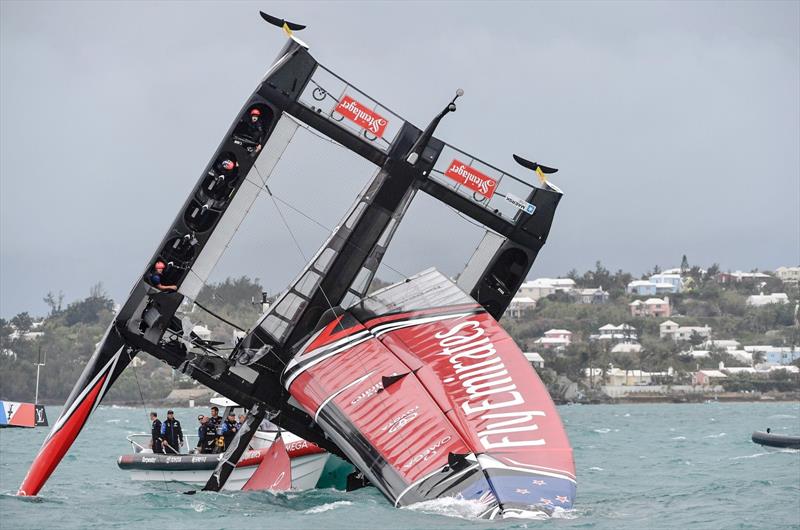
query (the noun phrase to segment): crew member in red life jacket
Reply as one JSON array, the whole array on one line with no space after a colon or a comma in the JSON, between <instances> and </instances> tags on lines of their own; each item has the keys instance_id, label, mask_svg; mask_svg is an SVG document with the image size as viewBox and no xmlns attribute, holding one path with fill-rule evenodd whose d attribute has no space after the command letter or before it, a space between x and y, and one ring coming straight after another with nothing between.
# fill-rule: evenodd
<instances>
[{"instance_id":1,"label":"crew member in red life jacket","mask_svg":"<svg viewBox=\"0 0 800 530\"><path fill-rule=\"evenodd\" d=\"M175 285L166 285L162 283L162 276L164 271L166 267L165 263L161 261L157 261L154 266L154 272L149 277L149 281L151 285L158 289L162 291L177 291L178 287Z\"/></svg>"},{"instance_id":2,"label":"crew member in red life jacket","mask_svg":"<svg viewBox=\"0 0 800 530\"><path fill-rule=\"evenodd\" d=\"M254 154L258 153L262 148L261 142L265 135L265 127L263 122L261 119L261 112L257 107L250 110L250 119L247 123L247 132L251 139L257 144L253 153Z\"/></svg>"}]
</instances>

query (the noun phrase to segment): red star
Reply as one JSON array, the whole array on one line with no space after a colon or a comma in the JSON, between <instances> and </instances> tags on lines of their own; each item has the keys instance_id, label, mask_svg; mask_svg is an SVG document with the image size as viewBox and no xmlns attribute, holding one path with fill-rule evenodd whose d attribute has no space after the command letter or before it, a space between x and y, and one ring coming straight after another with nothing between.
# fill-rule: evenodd
<instances>
[{"instance_id":1,"label":"red star","mask_svg":"<svg viewBox=\"0 0 800 530\"><path fill-rule=\"evenodd\" d=\"M565 496L556 496L557 501L563 504L569 502L569 498Z\"/></svg>"},{"instance_id":2,"label":"red star","mask_svg":"<svg viewBox=\"0 0 800 530\"><path fill-rule=\"evenodd\" d=\"M538 486L544 485L546 484L545 481L539 480L534 480L532 483L533 485Z\"/></svg>"},{"instance_id":3,"label":"red star","mask_svg":"<svg viewBox=\"0 0 800 530\"><path fill-rule=\"evenodd\" d=\"M540 502L545 505L551 505L552 503L552 501L550 499L540 498Z\"/></svg>"},{"instance_id":4,"label":"red star","mask_svg":"<svg viewBox=\"0 0 800 530\"><path fill-rule=\"evenodd\" d=\"M525 489L516 489L516 492L522 494L528 494L529 492L529 490Z\"/></svg>"}]
</instances>

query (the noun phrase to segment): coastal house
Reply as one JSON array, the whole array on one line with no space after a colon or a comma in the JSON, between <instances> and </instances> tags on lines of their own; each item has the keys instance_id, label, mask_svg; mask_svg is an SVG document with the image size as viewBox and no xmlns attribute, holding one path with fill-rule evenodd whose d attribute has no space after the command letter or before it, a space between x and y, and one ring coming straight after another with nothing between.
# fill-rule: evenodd
<instances>
[{"instance_id":1,"label":"coastal house","mask_svg":"<svg viewBox=\"0 0 800 530\"><path fill-rule=\"evenodd\" d=\"M615 344L611 350L610 349L611 353L636 353L641 352L642 348L641 344L629 342L621 342L616 344Z\"/></svg>"},{"instance_id":2,"label":"coastal house","mask_svg":"<svg viewBox=\"0 0 800 530\"><path fill-rule=\"evenodd\" d=\"M600 368L588 368L584 369L584 378L593 382L601 382L609 386L632 386L653 385L655 377L672 375L674 373L671 368L666 372L649 372L637 369L626 370L609 365L610 367L604 370Z\"/></svg>"},{"instance_id":3,"label":"coastal house","mask_svg":"<svg viewBox=\"0 0 800 530\"><path fill-rule=\"evenodd\" d=\"M744 346L743 349L754 356L759 355L763 358L766 363L772 365L788 365L792 363L796 360L800 359L800 348L796 347L781 347L766 345L754 345L750 346Z\"/></svg>"},{"instance_id":4,"label":"coastal house","mask_svg":"<svg viewBox=\"0 0 800 530\"><path fill-rule=\"evenodd\" d=\"M504 313L504 316L512 318L520 318L528 311L535 309L536 305L536 300L528 297L519 296L513 298L508 307Z\"/></svg>"},{"instance_id":5,"label":"coastal house","mask_svg":"<svg viewBox=\"0 0 800 530\"><path fill-rule=\"evenodd\" d=\"M562 351L571 343L572 333L571 331L563 329L552 329L545 332L543 337L542 337L533 342L542 348L549 349L553 349L557 351Z\"/></svg>"},{"instance_id":6,"label":"coastal house","mask_svg":"<svg viewBox=\"0 0 800 530\"><path fill-rule=\"evenodd\" d=\"M669 317L671 313L669 297L665 297L664 299L658 298L648 298L646 301L636 300L630 303L629 306L632 316L637 317Z\"/></svg>"},{"instance_id":7,"label":"coastal house","mask_svg":"<svg viewBox=\"0 0 800 530\"><path fill-rule=\"evenodd\" d=\"M767 295L761 294L748 296L746 300L746 305L757 307L766 305L779 303L784 304L790 302L787 293L774 293Z\"/></svg>"},{"instance_id":8,"label":"coastal house","mask_svg":"<svg viewBox=\"0 0 800 530\"><path fill-rule=\"evenodd\" d=\"M692 374L692 384L700 386L716 386L728 377L719 370L700 370Z\"/></svg>"},{"instance_id":9,"label":"coastal house","mask_svg":"<svg viewBox=\"0 0 800 530\"><path fill-rule=\"evenodd\" d=\"M682 291L682 280L680 274L672 273L671 274L665 273L659 273L650 276L649 281L656 285L656 294L664 292L669 293L677 293Z\"/></svg>"},{"instance_id":10,"label":"coastal house","mask_svg":"<svg viewBox=\"0 0 800 530\"><path fill-rule=\"evenodd\" d=\"M44 323L44 320L32 322L30 329L26 331L22 331L12 324L9 327L13 330L9 336L10 340L32 340L41 337L45 333L40 330Z\"/></svg>"},{"instance_id":11,"label":"coastal house","mask_svg":"<svg viewBox=\"0 0 800 530\"><path fill-rule=\"evenodd\" d=\"M609 293L603 290L602 286L597 288L575 289L569 293L575 302L581 304L604 304L608 302L609 297Z\"/></svg>"},{"instance_id":12,"label":"coastal house","mask_svg":"<svg viewBox=\"0 0 800 530\"><path fill-rule=\"evenodd\" d=\"M791 374L796 374L800 373L800 368L796 366L792 365L781 366L764 364L760 364L756 366L744 367L725 367L724 363L720 363L720 370L729 375L742 374L769 376L772 373L777 371L784 370Z\"/></svg>"},{"instance_id":13,"label":"coastal house","mask_svg":"<svg viewBox=\"0 0 800 530\"><path fill-rule=\"evenodd\" d=\"M735 340L730 339L726 340L722 340L718 339L713 340L709 339L704 342L701 346L707 349L715 348L725 350L735 350L741 348L741 343Z\"/></svg>"},{"instance_id":14,"label":"coastal house","mask_svg":"<svg viewBox=\"0 0 800 530\"><path fill-rule=\"evenodd\" d=\"M535 369L539 369L544 368L544 359L539 353L535 352L524 352L525 357L531 364Z\"/></svg>"},{"instance_id":15,"label":"coastal house","mask_svg":"<svg viewBox=\"0 0 800 530\"><path fill-rule=\"evenodd\" d=\"M525 282L519 287L518 296L532 299L535 301L548 296L557 292L564 292L568 293L575 289L575 281L568 278L539 278L534 280Z\"/></svg>"},{"instance_id":16,"label":"coastal house","mask_svg":"<svg viewBox=\"0 0 800 530\"><path fill-rule=\"evenodd\" d=\"M617 326L609 323L599 328L598 333L590 336L590 340L595 340L615 342L634 342L638 341L638 336L635 328L628 324L621 324Z\"/></svg>"},{"instance_id":17,"label":"coastal house","mask_svg":"<svg viewBox=\"0 0 800 530\"><path fill-rule=\"evenodd\" d=\"M770 275L759 272L753 272L749 273L740 271L732 272L727 272L719 273L716 278L719 283L748 283L753 284L765 281L771 277Z\"/></svg>"},{"instance_id":18,"label":"coastal house","mask_svg":"<svg viewBox=\"0 0 800 530\"><path fill-rule=\"evenodd\" d=\"M634 280L628 283L626 291L630 294L634 294L640 296L654 296L656 293L656 284L647 280Z\"/></svg>"},{"instance_id":19,"label":"coastal house","mask_svg":"<svg viewBox=\"0 0 800 530\"><path fill-rule=\"evenodd\" d=\"M679 353L680 356L687 357L691 357L697 359L709 358L711 353L709 350L695 350L691 348L687 351L683 351Z\"/></svg>"},{"instance_id":20,"label":"coastal house","mask_svg":"<svg viewBox=\"0 0 800 530\"><path fill-rule=\"evenodd\" d=\"M705 339L710 338L712 330L709 326L679 326L676 322L669 320L662 322L659 326L659 334L660 338L671 338L675 341L688 341L695 334Z\"/></svg>"},{"instance_id":21,"label":"coastal house","mask_svg":"<svg viewBox=\"0 0 800 530\"><path fill-rule=\"evenodd\" d=\"M778 267L775 271L775 276L779 279L786 284L796 284L800 283L800 267Z\"/></svg>"}]
</instances>

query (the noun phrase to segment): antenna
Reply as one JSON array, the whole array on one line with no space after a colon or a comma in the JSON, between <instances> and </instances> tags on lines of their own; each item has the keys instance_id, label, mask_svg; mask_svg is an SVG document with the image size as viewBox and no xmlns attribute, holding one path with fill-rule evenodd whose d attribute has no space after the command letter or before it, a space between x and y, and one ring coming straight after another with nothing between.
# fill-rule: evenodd
<instances>
[{"instance_id":1,"label":"antenna","mask_svg":"<svg viewBox=\"0 0 800 530\"><path fill-rule=\"evenodd\" d=\"M430 123L414 144L406 156L406 161L412 165L416 164L419 158L422 154L442 118L447 114L456 111L455 101L460 97L464 95L464 89L458 88L454 97L451 101Z\"/></svg>"}]
</instances>

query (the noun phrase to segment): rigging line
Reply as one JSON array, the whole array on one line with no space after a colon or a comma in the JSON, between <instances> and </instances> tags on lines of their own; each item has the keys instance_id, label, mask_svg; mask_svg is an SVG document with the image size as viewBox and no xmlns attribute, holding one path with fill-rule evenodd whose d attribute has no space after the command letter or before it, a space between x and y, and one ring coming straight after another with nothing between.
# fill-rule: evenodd
<instances>
[{"instance_id":1,"label":"rigging line","mask_svg":"<svg viewBox=\"0 0 800 530\"><path fill-rule=\"evenodd\" d=\"M304 261L304 264L308 264L308 260L299 243L294 233L288 223L269 188L267 187L265 182L259 171L257 166L253 165L256 169L257 173L264 184L264 188L272 199L274 205L286 229L290 235ZM331 311L335 316L336 312L327 294L320 284L319 289ZM338 324L343 331L345 329L341 321Z\"/></svg>"},{"instance_id":2,"label":"rigging line","mask_svg":"<svg viewBox=\"0 0 800 530\"><path fill-rule=\"evenodd\" d=\"M145 416L149 421L149 416L147 412L147 409L142 390L138 377L138 371L133 361L132 349L128 348L126 352L129 358L130 365L133 369L134 377L140 396L140 398ZM162 477L162 481L165 491L169 491L165 474L163 470L161 471ZM151 442L152 440L152 424L151 426ZM154 455L155 453L154 447L153 451Z\"/></svg>"},{"instance_id":3,"label":"rigging line","mask_svg":"<svg viewBox=\"0 0 800 530\"><path fill-rule=\"evenodd\" d=\"M330 235L335 231L320 221L314 218L299 208L278 196L270 190L267 190L274 200L276 200L303 217L324 230ZM401 271L393 267L384 260L380 263L403 279L407 279L410 277ZM261 189L267 189L266 185L262 186L246 177L244 181ZM357 245L351 242L347 242L347 245L351 246L356 249L366 253L366 251Z\"/></svg>"},{"instance_id":4,"label":"rigging line","mask_svg":"<svg viewBox=\"0 0 800 530\"><path fill-rule=\"evenodd\" d=\"M242 332L246 332L246 330L233 323L207 308L201 304L197 300L193 300L193 303L199 307L206 312L215 317L221 321L233 327Z\"/></svg>"},{"instance_id":5,"label":"rigging line","mask_svg":"<svg viewBox=\"0 0 800 530\"><path fill-rule=\"evenodd\" d=\"M338 142L319 133L309 126L303 123L298 126L306 130L313 135L320 139L328 142L339 148L345 149L349 151L350 150Z\"/></svg>"}]
</instances>

